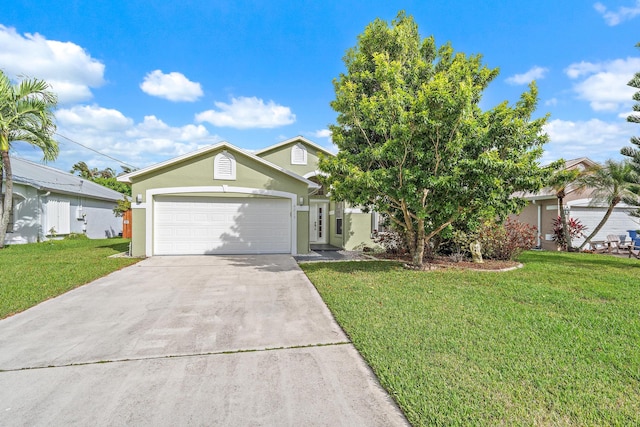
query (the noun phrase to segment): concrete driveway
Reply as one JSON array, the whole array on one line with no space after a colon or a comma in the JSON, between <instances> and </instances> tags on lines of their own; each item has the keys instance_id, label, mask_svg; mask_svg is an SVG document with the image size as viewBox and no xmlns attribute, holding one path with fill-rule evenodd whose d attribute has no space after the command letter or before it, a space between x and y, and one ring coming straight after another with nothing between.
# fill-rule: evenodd
<instances>
[{"instance_id":1,"label":"concrete driveway","mask_svg":"<svg viewBox=\"0 0 640 427\"><path fill-rule=\"evenodd\" d=\"M154 257L103 278L9 318L0 321L0 425L114 425L301 426L382 426L407 425L406 421L332 317L312 285L289 255L251 256Z\"/></svg>"}]
</instances>

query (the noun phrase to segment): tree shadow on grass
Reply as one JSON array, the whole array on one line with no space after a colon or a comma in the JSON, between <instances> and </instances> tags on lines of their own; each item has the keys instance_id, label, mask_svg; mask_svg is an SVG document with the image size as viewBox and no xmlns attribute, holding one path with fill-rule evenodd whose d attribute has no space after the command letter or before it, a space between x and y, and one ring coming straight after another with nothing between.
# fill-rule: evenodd
<instances>
[{"instance_id":1,"label":"tree shadow on grass","mask_svg":"<svg viewBox=\"0 0 640 427\"><path fill-rule=\"evenodd\" d=\"M366 272L370 273L395 271L403 269L401 262L387 261L342 261L338 262L326 262L304 263L299 266L306 272L316 272L324 270L327 270L338 273L345 273Z\"/></svg>"},{"instance_id":2,"label":"tree shadow on grass","mask_svg":"<svg viewBox=\"0 0 640 427\"><path fill-rule=\"evenodd\" d=\"M119 253L124 252L128 252L129 250L129 241L127 241L121 242L123 241L115 243L98 246L96 247L97 249L107 248L111 249Z\"/></svg>"}]
</instances>

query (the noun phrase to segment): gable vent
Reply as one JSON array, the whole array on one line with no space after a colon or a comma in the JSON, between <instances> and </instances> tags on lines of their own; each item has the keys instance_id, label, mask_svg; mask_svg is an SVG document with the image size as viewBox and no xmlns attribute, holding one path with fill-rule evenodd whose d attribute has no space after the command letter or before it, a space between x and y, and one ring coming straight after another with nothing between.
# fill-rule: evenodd
<instances>
[{"instance_id":1,"label":"gable vent","mask_svg":"<svg viewBox=\"0 0 640 427\"><path fill-rule=\"evenodd\" d=\"M307 165L307 151L305 146L301 144L297 144L292 147L291 152L291 164L296 165Z\"/></svg>"},{"instance_id":2,"label":"gable vent","mask_svg":"<svg viewBox=\"0 0 640 427\"><path fill-rule=\"evenodd\" d=\"M214 179L231 180L236 180L236 162L234 156L225 151L215 156L214 165Z\"/></svg>"}]
</instances>

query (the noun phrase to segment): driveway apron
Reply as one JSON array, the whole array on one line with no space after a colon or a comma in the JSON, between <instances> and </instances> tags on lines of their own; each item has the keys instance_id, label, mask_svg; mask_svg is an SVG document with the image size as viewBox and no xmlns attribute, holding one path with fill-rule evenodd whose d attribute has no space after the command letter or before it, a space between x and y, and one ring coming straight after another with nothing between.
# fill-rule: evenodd
<instances>
[{"instance_id":1,"label":"driveway apron","mask_svg":"<svg viewBox=\"0 0 640 427\"><path fill-rule=\"evenodd\" d=\"M222 425L227 426L262 425L379 426L408 425L405 419L339 327L309 281L289 255L153 257L74 290L0 322L0 425Z\"/></svg>"}]
</instances>

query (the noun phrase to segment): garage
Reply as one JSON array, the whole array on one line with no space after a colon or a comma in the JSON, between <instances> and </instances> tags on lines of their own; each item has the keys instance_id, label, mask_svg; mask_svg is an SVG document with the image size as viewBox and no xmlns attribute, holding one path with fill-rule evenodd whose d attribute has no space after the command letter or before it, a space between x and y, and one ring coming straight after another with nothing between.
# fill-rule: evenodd
<instances>
[{"instance_id":1,"label":"garage","mask_svg":"<svg viewBox=\"0 0 640 427\"><path fill-rule=\"evenodd\" d=\"M291 200L282 198L246 197L155 196L153 205L154 255L246 254L279 253L291 253Z\"/></svg>"},{"instance_id":2,"label":"garage","mask_svg":"<svg viewBox=\"0 0 640 427\"><path fill-rule=\"evenodd\" d=\"M606 240L608 235L626 235L629 228L637 228L629 214L630 208L615 208L608 220L603 227L592 240L597 241ZM588 235L595 229L606 213L606 207L584 207L572 205L570 213L571 217L578 219L581 223L587 227L585 234ZM583 242L584 238L574 240L574 244L579 244Z\"/></svg>"}]
</instances>

